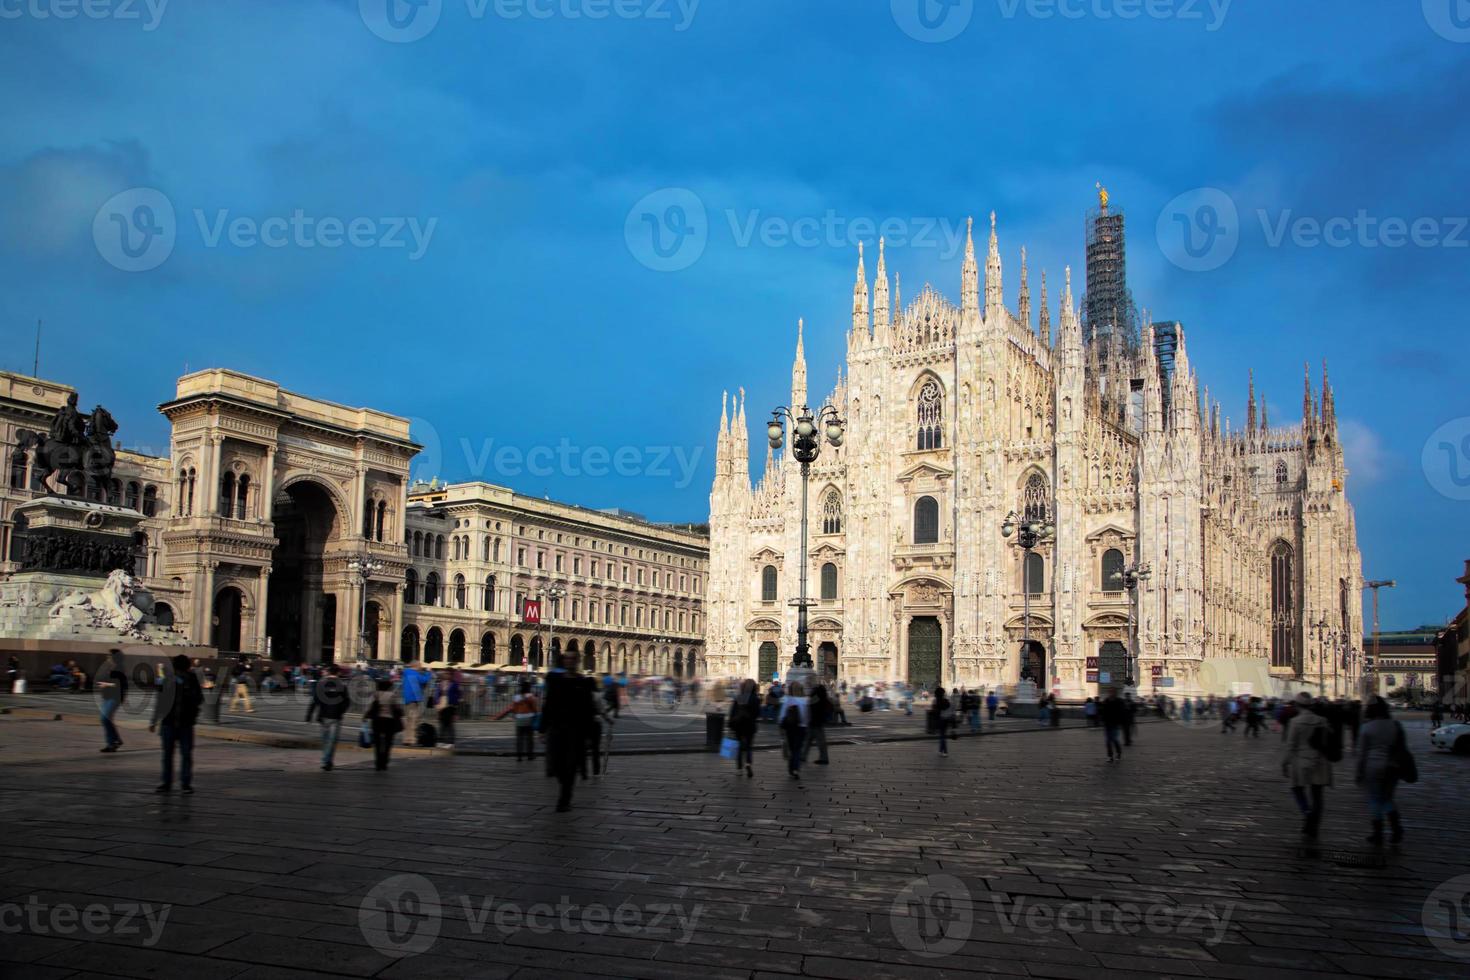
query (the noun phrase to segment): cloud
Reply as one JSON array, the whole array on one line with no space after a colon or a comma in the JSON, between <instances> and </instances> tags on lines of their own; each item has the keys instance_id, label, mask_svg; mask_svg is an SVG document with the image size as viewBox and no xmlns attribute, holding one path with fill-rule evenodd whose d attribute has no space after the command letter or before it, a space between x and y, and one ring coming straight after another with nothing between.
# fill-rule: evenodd
<instances>
[{"instance_id":1,"label":"cloud","mask_svg":"<svg viewBox=\"0 0 1470 980\"><path fill-rule=\"evenodd\" d=\"M1346 463L1355 483L1360 486L1375 482L1381 478L1393 465L1392 455L1377 433L1364 424L1354 420L1340 419L1338 425Z\"/></svg>"}]
</instances>

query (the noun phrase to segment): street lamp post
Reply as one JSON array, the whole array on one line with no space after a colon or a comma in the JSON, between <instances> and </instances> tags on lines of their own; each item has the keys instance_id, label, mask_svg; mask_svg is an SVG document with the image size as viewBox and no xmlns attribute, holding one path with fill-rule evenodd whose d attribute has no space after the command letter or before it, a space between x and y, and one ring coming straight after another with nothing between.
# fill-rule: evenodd
<instances>
[{"instance_id":1,"label":"street lamp post","mask_svg":"<svg viewBox=\"0 0 1470 980\"><path fill-rule=\"evenodd\" d=\"M1023 550L1022 571L1023 599L1023 658L1030 654L1029 615L1030 580L1029 571L1029 557L1038 544L1051 541L1055 537L1056 523L1045 515L1038 519L1020 518L1013 509L1003 520L1000 529L1006 539L1015 538L1014 544ZM1045 671L1039 683L1046 684Z\"/></svg>"},{"instance_id":2,"label":"street lamp post","mask_svg":"<svg viewBox=\"0 0 1470 980\"><path fill-rule=\"evenodd\" d=\"M555 613L556 603L567 595L566 590L558 587L543 587L538 590L538 594L542 596L544 610L549 629L547 646L544 653L548 670L557 667L560 663L552 664L552 652L555 636Z\"/></svg>"},{"instance_id":3,"label":"street lamp post","mask_svg":"<svg viewBox=\"0 0 1470 980\"><path fill-rule=\"evenodd\" d=\"M1135 607L1137 590L1141 582L1151 577L1151 569L1146 563L1140 564L1135 562L1119 572L1115 572L1111 579L1121 583L1129 595L1127 611L1127 675L1125 679L1125 686L1135 686L1134 677L1136 661L1136 622Z\"/></svg>"},{"instance_id":4,"label":"street lamp post","mask_svg":"<svg viewBox=\"0 0 1470 980\"><path fill-rule=\"evenodd\" d=\"M365 616L367 589L370 577L385 568L383 562L366 555L353 557L348 563L347 568L359 578L359 625L358 636L359 640L358 661L367 661L368 643Z\"/></svg>"},{"instance_id":5,"label":"street lamp post","mask_svg":"<svg viewBox=\"0 0 1470 980\"><path fill-rule=\"evenodd\" d=\"M773 450L781 448L784 440L784 419L792 428L791 453L801 466L801 515L797 644L791 667L810 671L813 667L809 650L807 619L807 546L808 524L808 487L810 466L821 454L823 436L834 449L842 446L846 423L831 404L822 407L814 414L808 406L776 407L768 424L768 443Z\"/></svg>"}]
</instances>

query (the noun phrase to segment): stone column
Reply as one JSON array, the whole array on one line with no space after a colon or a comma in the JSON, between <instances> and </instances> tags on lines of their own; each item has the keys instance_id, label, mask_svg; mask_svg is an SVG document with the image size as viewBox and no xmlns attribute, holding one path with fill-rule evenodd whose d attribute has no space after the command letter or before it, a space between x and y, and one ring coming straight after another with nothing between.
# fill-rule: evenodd
<instances>
[{"instance_id":1,"label":"stone column","mask_svg":"<svg viewBox=\"0 0 1470 980\"><path fill-rule=\"evenodd\" d=\"M268 446L266 450L265 467L261 477L261 489L257 496L257 517L265 523L271 523L273 519L273 500L274 492L276 447Z\"/></svg>"},{"instance_id":2,"label":"stone column","mask_svg":"<svg viewBox=\"0 0 1470 980\"><path fill-rule=\"evenodd\" d=\"M264 566L259 570L257 592L255 633L255 649L264 656L267 652L268 632L268 609L269 585L271 570L270 566Z\"/></svg>"}]
</instances>

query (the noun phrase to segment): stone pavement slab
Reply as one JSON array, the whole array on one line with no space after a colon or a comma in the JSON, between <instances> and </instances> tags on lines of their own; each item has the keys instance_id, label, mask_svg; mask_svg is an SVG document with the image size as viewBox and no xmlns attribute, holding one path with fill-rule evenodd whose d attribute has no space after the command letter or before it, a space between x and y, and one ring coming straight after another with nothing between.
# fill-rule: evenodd
<instances>
[{"instance_id":1,"label":"stone pavement slab","mask_svg":"<svg viewBox=\"0 0 1470 980\"><path fill-rule=\"evenodd\" d=\"M154 796L155 744L136 734L119 754L99 755L95 726L0 716L0 977L409 977L868 978L977 977L1470 977L1469 760L1428 752L1423 724L1409 722L1424 778L1399 792L1410 835L1403 847L1375 851L1365 846L1366 803L1342 763L1319 845L1303 848L1277 761L1281 743L1162 722L1144 727L1121 765L1103 763L1100 733L1079 729L957 741L941 759L932 741L834 745L831 767L807 767L800 782L786 778L778 752L758 753L753 780L714 755L620 757L610 775L579 784L573 812L557 815L542 766L495 757L405 753L379 774L364 753L344 750L333 773L319 771L314 752L201 740L194 797Z\"/></svg>"}]
</instances>

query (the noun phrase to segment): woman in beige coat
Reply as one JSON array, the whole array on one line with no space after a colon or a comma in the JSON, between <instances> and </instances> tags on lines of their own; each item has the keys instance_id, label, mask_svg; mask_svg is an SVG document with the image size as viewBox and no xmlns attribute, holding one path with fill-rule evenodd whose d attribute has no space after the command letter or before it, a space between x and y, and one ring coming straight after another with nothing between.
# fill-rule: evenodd
<instances>
[{"instance_id":1,"label":"woman in beige coat","mask_svg":"<svg viewBox=\"0 0 1470 980\"><path fill-rule=\"evenodd\" d=\"M1331 736L1330 722L1326 716L1326 705L1320 702L1314 703L1310 695L1303 691L1296 698L1298 713L1291 721L1286 735L1282 771L1291 781L1292 792L1304 817L1302 834L1309 839L1316 839L1323 812L1324 787L1332 785L1332 764L1324 750Z\"/></svg>"}]
</instances>

